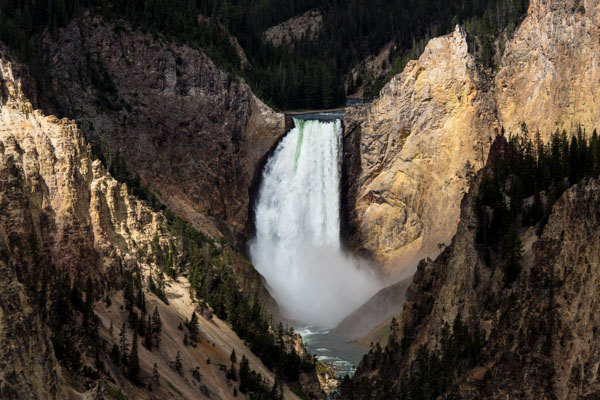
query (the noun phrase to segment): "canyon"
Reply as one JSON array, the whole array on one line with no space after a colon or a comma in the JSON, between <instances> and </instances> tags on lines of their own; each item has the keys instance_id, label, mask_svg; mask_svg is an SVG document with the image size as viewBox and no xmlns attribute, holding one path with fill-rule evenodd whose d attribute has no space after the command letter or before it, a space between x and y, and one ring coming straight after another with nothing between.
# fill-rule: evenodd
<instances>
[{"instance_id":1,"label":"canyon","mask_svg":"<svg viewBox=\"0 0 600 400\"><path fill-rule=\"evenodd\" d=\"M134 386L116 366L105 372L109 381L93 380L86 384L73 384L77 371L60 364L54 354L58 351L56 327L50 329L45 311L40 312L36 298L52 310L56 305L59 288L54 286L47 301L40 286L46 284L49 275L84 276L94 284L96 296L106 295L112 305L99 301L93 307L100 341L105 349L118 342L113 330L128 323L124 315L124 273L140 273L144 282L160 275L159 257L176 249L183 250L182 238L175 235L165 214L154 210L130 194L127 186L117 181L108 174L99 160L94 160L90 148L74 121L45 115L33 107L23 93L19 76L26 76L27 71L17 64L2 50L0 54L0 188L1 220L0 231L0 266L3 272L0 313L3 368L0 372L0 393L2 398L69 398L84 394L92 398L103 398L109 394L124 391L131 398L149 398L149 388ZM163 384L153 390L154 396L166 396L235 398L233 386L220 367L228 363L232 349L248 357L250 368L259 372L270 385L274 384L275 376L238 336L227 323L197 304L187 278L179 277L167 281L162 300L148 289L146 307L159 310L164 326L160 351L139 347L143 379L149 379L153 364L157 366ZM221 248L222 255L235 271L241 289L249 293L264 290L261 278L245 259L228 244ZM199 313L199 346L181 346L183 332L177 328L194 313ZM89 352L87 339L81 338L73 342L69 352L82 354L80 362L87 368L98 355ZM302 385L318 399L323 396L316 374L302 373ZM177 354L186 371L202 366L202 374L196 379L187 372L179 374L169 366ZM298 336L292 335L288 340L288 351L307 356ZM285 398L299 398L286 387L283 391Z\"/></svg>"},{"instance_id":2,"label":"canyon","mask_svg":"<svg viewBox=\"0 0 600 400\"><path fill-rule=\"evenodd\" d=\"M3 45L0 49L0 265L4 277L0 282L0 358L5 361L0 371L0 397L65 398L79 392L97 399L118 387L131 398L165 396L233 398L236 385L225 375L231 350L248 357L251 370L258 371L269 387L279 385L280 376L255 354L257 346L242 338L236 327L196 293L184 238L173 229L177 217L189 224L204 241L202 267L222 280L235 282L235 292L264 305L267 320L263 330L276 335L278 324L327 326L333 320L344 338L367 345L372 337L384 347L371 347L351 383L342 384L342 398L369 398L384 393L380 382L400 391L425 351L434 352L444 346L445 328L459 321L490 340L478 364L465 369L446 396L568 397L597 395L596 307L599 183L589 177L561 193L538 237L532 228L518 232L523 248L521 289L507 289L499 266L487 263L475 235L484 222L476 210L480 184L494 163L487 158L504 145L500 137L538 138L546 144L557 129L574 135L580 125L590 133L600 121L595 93L599 90L600 2L593 0L530 0L527 14L505 42L496 41L497 63L493 69L482 66L472 48L479 45L460 24L449 34L431 39L418 59L409 61L401 73L391 78L372 103L347 107L337 126L339 169L335 174L319 163L330 156L328 145L302 133L305 124L263 103L240 76L221 70L202 50L147 32L124 21L104 19L87 11L53 33L47 30L36 37L48 79L38 83ZM159 309L165 323L163 347L154 353L140 346L141 367L148 381L154 362L165 382L154 394L133 384L114 366L105 373L111 383L98 380L87 386L70 384L68 370L55 354L56 336L35 300L43 286L39 278L59 270L94 282L99 336L108 348L118 344L108 327L126 325L123 311L128 272L137 271L145 281L161 274L168 258L178 276L167 277L166 302L144 285L148 307ZM324 398L337 382L327 382L332 372L314 361L297 336L285 330L278 343L284 354L312 363L281 388L284 398L298 398L298 389L313 398ZM319 12L311 11L265 32L278 47L303 35L317 37L323 21ZM194 313L199 315L200 338L198 346L182 346L183 329L176 328ZM180 375L168 365L178 353L188 371L202 364L202 380ZM335 213L301 201L305 186L328 195L322 202ZM288 245L315 240L310 247L281 255L283 237ZM272 175L281 147L287 148L286 171ZM266 231L272 242L253 253L253 239ZM260 201L263 193L286 211L276 215ZM286 298L286 284L303 272L294 297ZM91 366L94 356L81 338L82 364ZM316 248L325 243L334 248L320 265ZM298 216L293 232L282 229L283 217ZM132 195L139 186L153 194L157 202ZM306 214L326 215L310 227L304 223ZM321 188L306 181L319 168ZM349 273L357 259L368 273ZM330 267L331 277L319 280L319 270ZM494 300L499 310L492 313L485 305ZM264 227L265 215L271 215L271 231ZM497 328L510 315L515 324ZM555 331L542 338L551 321ZM103 305L104 294L111 298L112 306ZM310 296L310 307L302 304L302 296ZM539 327L528 326L530 320L543 321ZM332 231L321 237L322 224ZM343 308L336 301L348 295ZM310 149L310 159L299 151ZM290 196L278 198L284 188Z\"/></svg>"}]
</instances>

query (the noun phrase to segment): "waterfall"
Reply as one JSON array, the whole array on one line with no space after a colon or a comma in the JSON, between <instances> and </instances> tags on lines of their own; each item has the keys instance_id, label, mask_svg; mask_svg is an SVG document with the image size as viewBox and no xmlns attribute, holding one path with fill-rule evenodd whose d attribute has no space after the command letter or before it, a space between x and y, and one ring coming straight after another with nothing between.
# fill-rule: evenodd
<instances>
[{"instance_id":1,"label":"waterfall","mask_svg":"<svg viewBox=\"0 0 600 400\"><path fill-rule=\"evenodd\" d=\"M250 244L251 259L254 265L267 281L269 290L288 318L319 327L333 327L351 312L361 305L380 288L380 283L366 263L344 253L340 241L340 183L342 160L342 129L340 120L327 122L295 119L295 127L281 141L265 167L256 208L256 237Z\"/></svg>"}]
</instances>

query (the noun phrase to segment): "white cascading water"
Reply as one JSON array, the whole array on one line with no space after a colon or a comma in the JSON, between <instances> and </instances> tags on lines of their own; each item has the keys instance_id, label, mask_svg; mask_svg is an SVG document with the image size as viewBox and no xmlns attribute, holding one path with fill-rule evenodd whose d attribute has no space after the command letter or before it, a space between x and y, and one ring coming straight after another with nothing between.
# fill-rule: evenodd
<instances>
[{"instance_id":1,"label":"white cascading water","mask_svg":"<svg viewBox=\"0 0 600 400\"><path fill-rule=\"evenodd\" d=\"M360 306L381 287L380 282L367 264L343 252L340 241L340 187L342 148L342 129L340 120L330 122L294 119L296 127L283 138L265 167L256 210L256 236L250 247L252 262L267 280L270 291L288 318L323 328L334 327L346 316Z\"/></svg>"}]
</instances>

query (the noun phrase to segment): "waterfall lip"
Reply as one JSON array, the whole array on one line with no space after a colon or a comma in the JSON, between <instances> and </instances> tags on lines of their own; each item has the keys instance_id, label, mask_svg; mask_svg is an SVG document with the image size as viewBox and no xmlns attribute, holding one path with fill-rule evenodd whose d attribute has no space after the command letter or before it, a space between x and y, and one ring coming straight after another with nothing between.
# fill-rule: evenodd
<instances>
[{"instance_id":1,"label":"waterfall lip","mask_svg":"<svg viewBox=\"0 0 600 400\"><path fill-rule=\"evenodd\" d=\"M344 117L345 113L345 108L339 108L341 109L323 110L318 110L303 112L290 112L286 113L286 115L295 119L305 120L309 121L313 120L320 121L333 121L340 120Z\"/></svg>"}]
</instances>

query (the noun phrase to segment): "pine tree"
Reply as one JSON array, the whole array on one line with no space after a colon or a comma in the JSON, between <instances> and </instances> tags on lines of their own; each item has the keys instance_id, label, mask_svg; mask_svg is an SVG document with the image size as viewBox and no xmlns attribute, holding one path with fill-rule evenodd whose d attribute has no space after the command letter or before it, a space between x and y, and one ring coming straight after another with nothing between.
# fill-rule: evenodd
<instances>
[{"instance_id":1,"label":"pine tree","mask_svg":"<svg viewBox=\"0 0 600 400\"><path fill-rule=\"evenodd\" d=\"M80 282L78 278L76 278L73 282L72 289L71 287L70 300L71 304L75 310L80 311L82 310L83 306L82 297L80 287Z\"/></svg>"},{"instance_id":2,"label":"pine tree","mask_svg":"<svg viewBox=\"0 0 600 400\"><path fill-rule=\"evenodd\" d=\"M157 292L157 288L151 273L148 276L147 280L147 284L148 288L151 292L156 294Z\"/></svg>"},{"instance_id":3,"label":"pine tree","mask_svg":"<svg viewBox=\"0 0 600 400\"><path fill-rule=\"evenodd\" d=\"M147 349L151 351L153 346L153 337L154 335L152 329L152 319L151 315L148 315L146 326L146 334L144 337L144 345Z\"/></svg>"},{"instance_id":4,"label":"pine tree","mask_svg":"<svg viewBox=\"0 0 600 400\"><path fill-rule=\"evenodd\" d=\"M244 354L240 362L239 370L240 388L240 392L246 394L249 388L250 380L250 372L249 361Z\"/></svg>"},{"instance_id":5,"label":"pine tree","mask_svg":"<svg viewBox=\"0 0 600 400\"><path fill-rule=\"evenodd\" d=\"M235 352L235 348L234 350L233 348L230 356L230 360L234 365L237 361L237 357Z\"/></svg>"},{"instance_id":6,"label":"pine tree","mask_svg":"<svg viewBox=\"0 0 600 400\"><path fill-rule=\"evenodd\" d=\"M260 300L258 294L255 294L253 302L251 311L251 315L250 317L252 322L258 321L260 318L262 313Z\"/></svg>"},{"instance_id":7,"label":"pine tree","mask_svg":"<svg viewBox=\"0 0 600 400\"><path fill-rule=\"evenodd\" d=\"M138 381L140 370L139 362L137 344L138 346L138 337L137 332L134 331L134 334L130 352L129 351L128 364L128 375L130 380L134 382Z\"/></svg>"},{"instance_id":8,"label":"pine tree","mask_svg":"<svg viewBox=\"0 0 600 400\"><path fill-rule=\"evenodd\" d=\"M591 172L593 177L598 177L600 172L600 137L596 129L594 129L590 142L588 152L589 153L588 157L590 161L591 167Z\"/></svg>"},{"instance_id":9,"label":"pine tree","mask_svg":"<svg viewBox=\"0 0 600 400\"><path fill-rule=\"evenodd\" d=\"M161 339L160 334L161 334L162 324L160 316L160 314L157 307L155 307L155 309L152 315L152 334L157 348L161 347L160 346Z\"/></svg>"},{"instance_id":10,"label":"pine tree","mask_svg":"<svg viewBox=\"0 0 600 400\"><path fill-rule=\"evenodd\" d=\"M176 358L174 362L174 368L181 376L183 368L181 358L180 353L181 352L177 351Z\"/></svg>"},{"instance_id":11,"label":"pine tree","mask_svg":"<svg viewBox=\"0 0 600 400\"><path fill-rule=\"evenodd\" d=\"M503 269L505 274L505 283L511 283L516 280L521 269L520 261L522 256L522 243L518 235L516 227L516 223L513 222L507 232L502 238L501 243L502 258L504 261Z\"/></svg>"},{"instance_id":12,"label":"pine tree","mask_svg":"<svg viewBox=\"0 0 600 400\"><path fill-rule=\"evenodd\" d=\"M152 377L152 381L157 387L160 386L160 376L158 371L158 367L156 363L154 363L153 368Z\"/></svg>"},{"instance_id":13,"label":"pine tree","mask_svg":"<svg viewBox=\"0 0 600 400\"><path fill-rule=\"evenodd\" d=\"M119 348L116 344L114 344L111 350L110 354L110 358L117 364L119 364L121 360L121 358Z\"/></svg>"},{"instance_id":14,"label":"pine tree","mask_svg":"<svg viewBox=\"0 0 600 400\"><path fill-rule=\"evenodd\" d=\"M137 312L132 310L132 311L129 312L128 318L129 326L132 330L136 330L138 326L138 324L139 318Z\"/></svg>"},{"instance_id":15,"label":"pine tree","mask_svg":"<svg viewBox=\"0 0 600 400\"><path fill-rule=\"evenodd\" d=\"M165 284L164 277L163 273L159 271L157 278L158 282L158 286L157 290L158 292L158 296L162 299L164 296L164 290Z\"/></svg>"},{"instance_id":16,"label":"pine tree","mask_svg":"<svg viewBox=\"0 0 600 400\"><path fill-rule=\"evenodd\" d=\"M126 326L125 322L123 322L121 330L119 334L119 338L120 342L119 349L120 353L125 361L126 363L126 358L128 347L127 341Z\"/></svg>"},{"instance_id":17,"label":"pine tree","mask_svg":"<svg viewBox=\"0 0 600 400\"><path fill-rule=\"evenodd\" d=\"M92 280L90 276L87 277L86 284L85 296L84 311L86 313L91 313L94 299L93 288L93 284Z\"/></svg>"},{"instance_id":18,"label":"pine tree","mask_svg":"<svg viewBox=\"0 0 600 400\"><path fill-rule=\"evenodd\" d=\"M562 167L561 162L561 143L559 134L558 130L553 133L551 138L550 159L550 169L552 173L554 182L558 182L562 179L563 175Z\"/></svg>"},{"instance_id":19,"label":"pine tree","mask_svg":"<svg viewBox=\"0 0 600 400\"><path fill-rule=\"evenodd\" d=\"M237 373L234 364L231 364L230 368L227 373L226 375L227 379L234 380L232 381L237 381Z\"/></svg>"},{"instance_id":20,"label":"pine tree","mask_svg":"<svg viewBox=\"0 0 600 400\"><path fill-rule=\"evenodd\" d=\"M135 299L134 300L133 285L132 280L129 276L129 279L127 281L124 293L125 306L128 311L132 312Z\"/></svg>"},{"instance_id":21,"label":"pine tree","mask_svg":"<svg viewBox=\"0 0 600 400\"><path fill-rule=\"evenodd\" d=\"M139 287L136 299L136 305L143 315L146 313L146 309L145 296L142 289L140 288Z\"/></svg>"},{"instance_id":22,"label":"pine tree","mask_svg":"<svg viewBox=\"0 0 600 400\"><path fill-rule=\"evenodd\" d=\"M569 148L568 158L569 170L569 181L571 185L575 184L579 179L579 165L580 159L579 148L579 144L577 136L573 135L571 138L571 142Z\"/></svg>"},{"instance_id":23,"label":"pine tree","mask_svg":"<svg viewBox=\"0 0 600 400\"><path fill-rule=\"evenodd\" d=\"M198 341L199 327L199 323L197 315L194 311L193 313L190 321L187 325L190 336L191 341L195 343Z\"/></svg>"},{"instance_id":24,"label":"pine tree","mask_svg":"<svg viewBox=\"0 0 600 400\"><path fill-rule=\"evenodd\" d=\"M567 132L564 128L561 134L560 138L561 148L561 164L562 178L568 177L570 175L569 164L569 142Z\"/></svg>"},{"instance_id":25,"label":"pine tree","mask_svg":"<svg viewBox=\"0 0 600 400\"><path fill-rule=\"evenodd\" d=\"M148 330L146 322L143 318L140 318L138 321L137 329L138 333L138 336L143 337L147 336L151 336L149 331Z\"/></svg>"}]
</instances>

